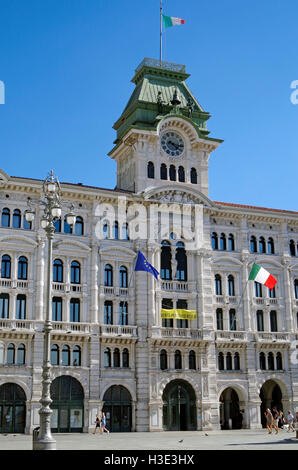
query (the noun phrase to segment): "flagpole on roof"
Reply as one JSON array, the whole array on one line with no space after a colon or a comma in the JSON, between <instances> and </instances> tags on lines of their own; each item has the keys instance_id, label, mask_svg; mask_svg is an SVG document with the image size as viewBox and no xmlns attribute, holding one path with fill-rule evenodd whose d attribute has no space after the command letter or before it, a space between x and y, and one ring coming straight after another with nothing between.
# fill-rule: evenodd
<instances>
[{"instance_id":1,"label":"flagpole on roof","mask_svg":"<svg viewBox=\"0 0 298 470\"><path fill-rule=\"evenodd\" d=\"M160 0L160 67L162 64L162 27L163 29L162 20L162 13L163 9L162 0Z\"/></svg>"}]
</instances>

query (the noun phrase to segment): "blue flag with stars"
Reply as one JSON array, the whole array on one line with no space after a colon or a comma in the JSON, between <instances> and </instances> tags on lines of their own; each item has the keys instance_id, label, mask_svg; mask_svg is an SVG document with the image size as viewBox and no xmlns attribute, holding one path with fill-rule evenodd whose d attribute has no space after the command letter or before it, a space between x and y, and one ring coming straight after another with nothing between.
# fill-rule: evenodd
<instances>
[{"instance_id":1,"label":"blue flag with stars","mask_svg":"<svg viewBox=\"0 0 298 470\"><path fill-rule=\"evenodd\" d=\"M159 273L147 260L143 254L139 251L135 266L135 271L145 271L150 273L151 274L158 280L158 277Z\"/></svg>"}]
</instances>

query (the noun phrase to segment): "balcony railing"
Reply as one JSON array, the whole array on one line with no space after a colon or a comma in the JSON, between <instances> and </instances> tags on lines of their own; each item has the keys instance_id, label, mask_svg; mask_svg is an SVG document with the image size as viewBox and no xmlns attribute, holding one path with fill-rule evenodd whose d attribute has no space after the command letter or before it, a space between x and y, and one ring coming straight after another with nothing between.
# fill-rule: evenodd
<instances>
[{"instance_id":1,"label":"balcony railing","mask_svg":"<svg viewBox=\"0 0 298 470\"><path fill-rule=\"evenodd\" d=\"M81 284L61 283L57 282L53 282L52 285L52 289L55 291L68 293L69 292L75 292L80 293L84 291L84 286Z\"/></svg>"},{"instance_id":2,"label":"balcony railing","mask_svg":"<svg viewBox=\"0 0 298 470\"><path fill-rule=\"evenodd\" d=\"M235 341L233 340L240 341L247 341L247 336L246 332L242 331L233 331L217 330L216 333L216 339L219 340L224 340Z\"/></svg>"},{"instance_id":3,"label":"balcony railing","mask_svg":"<svg viewBox=\"0 0 298 470\"><path fill-rule=\"evenodd\" d=\"M72 333L90 333L91 329L90 331L91 326L89 323L73 322L52 322L52 324L53 332Z\"/></svg>"},{"instance_id":4,"label":"balcony railing","mask_svg":"<svg viewBox=\"0 0 298 470\"><path fill-rule=\"evenodd\" d=\"M256 338L258 341L267 342L286 342L290 341L290 336L288 332L284 333L280 332L259 332L257 333L256 334Z\"/></svg>"},{"instance_id":5,"label":"balcony railing","mask_svg":"<svg viewBox=\"0 0 298 470\"><path fill-rule=\"evenodd\" d=\"M137 326L131 326L123 325L125 326L117 325L101 325L100 328L100 332L101 336L115 337L126 336L133 337L137 337Z\"/></svg>"},{"instance_id":6,"label":"balcony railing","mask_svg":"<svg viewBox=\"0 0 298 470\"><path fill-rule=\"evenodd\" d=\"M11 330L13 331L19 329L33 330L34 328L34 322L31 320L16 320L4 319L0 319L0 329Z\"/></svg>"},{"instance_id":7,"label":"balcony railing","mask_svg":"<svg viewBox=\"0 0 298 470\"><path fill-rule=\"evenodd\" d=\"M163 281L162 280L161 285L162 290L164 290L172 292L189 292L190 290L190 286L188 282L180 281Z\"/></svg>"},{"instance_id":8,"label":"balcony railing","mask_svg":"<svg viewBox=\"0 0 298 470\"><path fill-rule=\"evenodd\" d=\"M182 338L197 339L201 339L203 338L202 333L201 331L196 329L180 328L169 328L162 327L158 328L154 328L152 331L152 337L171 338Z\"/></svg>"}]
</instances>

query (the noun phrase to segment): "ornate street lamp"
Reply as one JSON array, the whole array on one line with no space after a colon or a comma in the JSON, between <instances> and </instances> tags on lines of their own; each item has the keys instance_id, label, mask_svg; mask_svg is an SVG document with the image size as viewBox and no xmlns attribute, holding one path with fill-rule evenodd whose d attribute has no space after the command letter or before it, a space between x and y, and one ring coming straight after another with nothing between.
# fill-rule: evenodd
<instances>
[{"instance_id":1,"label":"ornate street lamp","mask_svg":"<svg viewBox=\"0 0 298 470\"><path fill-rule=\"evenodd\" d=\"M41 227L45 230L48 241L47 269L46 310L46 316L44 326L44 355L43 359L42 388L41 407L39 411L40 417L40 427L38 437L34 433L33 444L33 450L56 450L56 442L53 438L51 432L51 416L52 412L50 405L52 402L50 395L51 376L50 347L50 333L52 329L50 314L51 310L52 265L52 247L55 230L54 222L61 217L61 190L58 178L54 176L52 170L43 183L43 194L45 200L41 202L44 206L44 213L41 219ZM29 207L25 212L25 217L28 222L33 222L35 214L29 202ZM71 213L66 216L68 225L75 225L76 217L71 208Z\"/></svg>"}]
</instances>

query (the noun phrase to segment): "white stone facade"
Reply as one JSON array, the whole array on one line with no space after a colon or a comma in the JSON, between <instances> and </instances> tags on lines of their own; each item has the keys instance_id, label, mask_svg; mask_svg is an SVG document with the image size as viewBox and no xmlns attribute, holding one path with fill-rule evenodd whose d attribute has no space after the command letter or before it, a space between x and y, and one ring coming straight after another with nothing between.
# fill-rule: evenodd
<instances>
[{"instance_id":1,"label":"white stone facade","mask_svg":"<svg viewBox=\"0 0 298 470\"><path fill-rule=\"evenodd\" d=\"M225 418L223 409L228 402L220 403L222 393L230 387L238 394L240 410L244 410L243 427L256 428L261 426L261 389L264 384L277 384L281 388L283 412L298 410L298 370L295 358L295 350L298 338L298 297L295 282L298 278L298 213L216 202L208 198L208 161L210 154L219 144L211 139L200 138L189 121L176 116L163 119L156 132L131 129L123 140L110 154L118 163L118 189L111 190L72 184L62 184L63 200L75 205L75 213L83 218L83 235L63 233L63 214L61 232L55 234L53 258L63 262L63 280L52 284L52 297L58 297L62 303L62 318L52 323L51 342L61 350L66 344L70 349L70 364L75 345L81 349L80 365L62 365L62 353L58 365L52 366L52 379L61 376L72 376L80 382L84 392L83 432L94 429L95 414L103 408L105 392L113 385L121 385L129 391L131 398L131 431L162 431L166 426L164 419L164 393L168 384L178 380L188 384L194 392L196 429L219 429ZM0 215L5 208L10 210L9 226L0 223L0 258L7 254L11 260L11 276L0 278L0 293L9 295L9 310L7 316L3 306L0 321L0 339L3 350L0 367L0 386L6 383L17 383L26 394L26 415L25 432L30 433L39 422L43 349L43 324L46 301L46 240L44 231L40 227L41 212L38 208L32 229L23 229L23 217L28 197L37 208L42 192L42 181L8 176L3 170L0 174ZM168 167L174 162L160 149L160 136L165 129L179 133L185 141L184 153L173 164L185 167L185 182L159 179L159 167L164 162ZM158 282L147 272L134 272L137 251L142 251L150 263L161 273L161 243L167 239L171 253L172 277ZM187 308L197 310L197 318L183 326L175 319L172 326L163 326L160 314L163 298L176 304L180 300L187 302ZM261 296L256 296L253 281L247 282L253 261L263 266L278 280L274 297L270 297L268 289L263 286ZM166 228L165 216L183 208L189 219L193 238L188 244L172 223ZM175 279L175 245L180 239L185 243L187 259L187 280ZM13 363L8 348L12 343L17 351L19 344L25 345L25 364ZM80 283L71 283L71 264L74 260L80 262ZM72 299L80 301L80 321L71 321L70 311ZM28 272L25 280L19 279L18 264L21 256L28 260ZM113 319L108 325L105 316L105 302L113 302ZM113 285L105 285L105 267L108 263L113 269ZM120 286L119 269L126 266L128 287ZM127 302L127 321L119 321L120 302ZM26 296L26 310L22 315L17 300L19 295ZM167 352L167 366L163 371L160 366L161 350ZM154 163L155 178L148 178L147 166L149 161ZM129 225L129 240L121 238L124 223ZM22 217L21 227L17 229L18 217L12 218L16 209L20 210ZM194 166L197 171L197 183L191 183L190 172ZM113 367L114 350L119 349L120 363ZM175 353L178 349L181 354L181 368L176 368ZM189 352L194 351L196 367L190 369ZM221 291L215 291L215 275L221 277ZM112 364L106 365L104 352L109 347ZM118 238L112 238L114 220L118 221ZM251 236L256 238L257 252L251 253ZM124 349L129 353L129 367L124 366ZM212 246L212 236L216 232L219 247ZM262 327L257 322L257 310L262 311ZM231 310L235 311L235 324L231 324ZM266 252L261 245L260 236L265 238ZM265 368L260 362L260 353L264 353ZM297 250L290 252L291 239ZM104 223L108 220L110 224L103 233ZM229 291L228 276L233 276ZM115 209L115 218L111 217L111 208Z\"/></svg>"}]
</instances>

